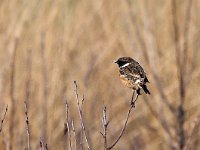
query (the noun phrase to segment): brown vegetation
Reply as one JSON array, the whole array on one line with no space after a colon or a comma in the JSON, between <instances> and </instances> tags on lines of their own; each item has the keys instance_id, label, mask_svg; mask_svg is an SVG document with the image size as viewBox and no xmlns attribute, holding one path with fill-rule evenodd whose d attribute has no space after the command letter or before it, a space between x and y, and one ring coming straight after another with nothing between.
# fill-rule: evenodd
<instances>
[{"instance_id":1,"label":"brown vegetation","mask_svg":"<svg viewBox=\"0 0 200 150\"><path fill-rule=\"evenodd\" d=\"M0 1L0 114L1 118L0 133L0 149L87 149L106 149L114 143L122 131L126 118L126 114L130 107L131 90L123 86L118 78L118 71L116 65L111 62L120 56L130 56L137 60L144 68L150 81L149 88L152 94L139 96L134 110L128 118L128 122L122 136L113 149L124 149L153 150L157 149L168 150L195 150L200 149L200 111L199 107L200 93L200 52L200 0L172 0L168 1L150 0L59 0L52 1L44 0L38 0L21 1L17 0L9 1ZM74 80L78 82L73 84Z\"/></svg>"}]
</instances>

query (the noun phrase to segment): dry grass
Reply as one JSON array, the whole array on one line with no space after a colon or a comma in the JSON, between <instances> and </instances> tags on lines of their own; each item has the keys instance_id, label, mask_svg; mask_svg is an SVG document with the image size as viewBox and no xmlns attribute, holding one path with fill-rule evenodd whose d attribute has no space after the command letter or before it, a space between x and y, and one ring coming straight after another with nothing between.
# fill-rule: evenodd
<instances>
[{"instance_id":1,"label":"dry grass","mask_svg":"<svg viewBox=\"0 0 200 150\"><path fill-rule=\"evenodd\" d=\"M84 93L83 119L91 149L104 149L104 140L101 135L102 127L101 121L103 106L106 105L109 124L107 131L107 142L109 146L120 133L127 112L132 91L123 86L118 79L118 69L111 61L121 56L130 56L138 60L145 69L150 81L149 88L152 94L148 96L143 95L138 99L136 108L130 117L128 125L123 136L114 149L150 149L177 149L194 150L200 148L199 116L200 96L200 52L200 1L196 0L172 1L148 0L95 0L60 0L54 1L42 0L32 0L26 1L14 0L12 1L0 1L0 115L4 115L5 109L8 103L8 111L5 117L0 135L0 149L22 149L27 148L26 124L24 110L24 101L27 102L28 115L30 130L30 148L39 149L43 145L48 144L48 149L69 149L64 132L66 120L65 99L68 99L69 113L69 126L73 120L76 133L77 149L87 149L87 145L84 141L80 125L79 114L74 93L73 80L78 81L79 100L81 100ZM75 144L75 139L71 139L73 148ZM71 127L71 137L75 136ZM82 142L82 146L78 143Z\"/></svg>"}]
</instances>

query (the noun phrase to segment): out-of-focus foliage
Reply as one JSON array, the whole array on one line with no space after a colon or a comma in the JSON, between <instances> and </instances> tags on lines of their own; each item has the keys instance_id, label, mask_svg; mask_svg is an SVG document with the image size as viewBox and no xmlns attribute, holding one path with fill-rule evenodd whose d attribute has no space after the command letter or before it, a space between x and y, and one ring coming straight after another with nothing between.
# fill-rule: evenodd
<instances>
[{"instance_id":1,"label":"out-of-focus foliage","mask_svg":"<svg viewBox=\"0 0 200 150\"><path fill-rule=\"evenodd\" d=\"M0 149L5 149L11 145L15 149L24 149L27 145L27 140L25 126L24 103L29 92L28 106L31 136L31 149L38 149L40 140L45 134L49 149L68 149L66 138L63 133L65 120L65 109L64 96L68 99L70 120L74 119L77 134L80 138L80 126L74 92L73 81L77 79L80 101L84 93L83 115L89 140L93 149L103 149L103 139L100 133L102 129L101 121L103 105L106 105L110 122L108 128L108 143L111 144L119 133L126 115L132 91L121 84L118 75L118 67L111 62L121 56L130 56L137 60L144 68L150 81L149 87L151 95L139 97L135 109L130 118L128 126L116 149L132 150L178 149L179 138L177 134L178 129L176 117L176 112L172 113L167 107L161 89L168 103L176 109L180 102L179 79L176 54L176 45L174 37L173 11L171 1L149 0L50 0L31 0L27 1L19 0L5 1L0 1L0 112L3 116L6 105L8 104L8 112L3 126L3 130L0 134ZM185 140L190 142L190 149L200 149L198 125L195 129L195 133L191 132L199 119L200 111L199 107L200 103L200 66L199 62L200 58L200 1L193 0L191 8L187 42L188 43L187 54L186 71L184 108L185 116L184 124ZM183 57L185 26L188 20L187 16L188 0L176 0L176 17L181 55Z\"/></svg>"}]
</instances>

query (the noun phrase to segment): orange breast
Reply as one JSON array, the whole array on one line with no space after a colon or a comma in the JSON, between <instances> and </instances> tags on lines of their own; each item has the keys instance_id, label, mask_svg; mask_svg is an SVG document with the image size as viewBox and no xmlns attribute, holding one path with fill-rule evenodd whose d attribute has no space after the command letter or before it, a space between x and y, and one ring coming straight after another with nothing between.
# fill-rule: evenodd
<instances>
[{"instance_id":1,"label":"orange breast","mask_svg":"<svg viewBox=\"0 0 200 150\"><path fill-rule=\"evenodd\" d=\"M120 78L123 84L128 87L134 90L138 90L139 89L138 85L133 82L132 80L128 80L124 75L120 75Z\"/></svg>"}]
</instances>

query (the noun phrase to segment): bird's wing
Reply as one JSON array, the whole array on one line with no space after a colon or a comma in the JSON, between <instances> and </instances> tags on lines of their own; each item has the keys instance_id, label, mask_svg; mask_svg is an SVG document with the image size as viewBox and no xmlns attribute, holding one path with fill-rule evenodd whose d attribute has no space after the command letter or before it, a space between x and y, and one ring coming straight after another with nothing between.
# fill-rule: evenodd
<instances>
[{"instance_id":1,"label":"bird's wing","mask_svg":"<svg viewBox=\"0 0 200 150\"><path fill-rule=\"evenodd\" d=\"M140 63L131 63L128 67L127 65L127 69L131 71L129 72L134 75L136 74L142 78L145 78L146 74L143 69L139 64Z\"/></svg>"},{"instance_id":2,"label":"bird's wing","mask_svg":"<svg viewBox=\"0 0 200 150\"><path fill-rule=\"evenodd\" d=\"M120 68L120 74L124 75L129 79L134 81L138 80L136 79L142 80L146 83L147 82L149 82L146 76L146 74L143 69L139 64L140 63L135 62L134 63L130 63L130 64L124 67Z\"/></svg>"},{"instance_id":3,"label":"bird's wing","mask_svg":"<svg viewBox=\"0 0 200 150\"><path fill-rule=\"evenodd\" d=\"M136 81L136 80L141 78L140 74L137 69L133 64L130 64L124 67L120 68L120 74L125 76L127 79L134 81Z\"/></svg>"}]
</instances>

